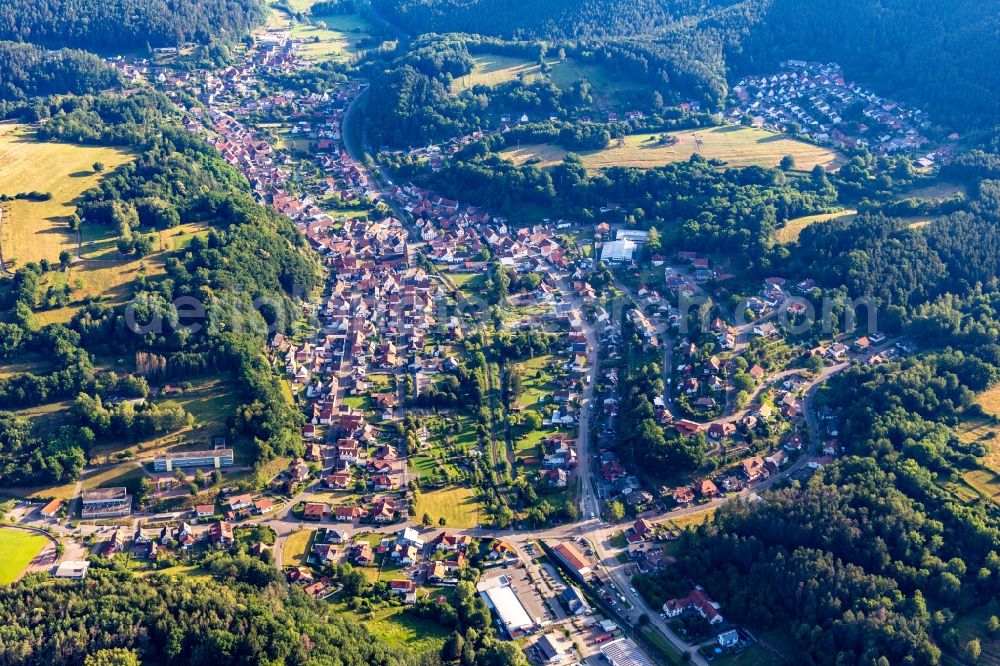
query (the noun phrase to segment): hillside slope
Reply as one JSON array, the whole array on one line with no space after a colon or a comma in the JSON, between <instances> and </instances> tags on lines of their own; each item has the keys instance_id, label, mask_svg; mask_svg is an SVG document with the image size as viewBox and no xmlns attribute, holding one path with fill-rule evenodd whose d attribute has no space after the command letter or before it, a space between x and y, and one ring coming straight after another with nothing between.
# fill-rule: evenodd
<instances>
[{"instance_id":1,"label":"hillside slope","mask_svg":"<svg viewBox=\"0 0 1000 666\"><path fill-rule=\"evenodd\" d=\"M622 43L656 61L700 61L705 90L718 90L719 61L724 59L727 74L773 71L781 59L794 58L839 62L848 74L885 94L926 107L938 120L959 127L1000 123L1000 71L992 65L1000 32L1000 0L816 0L806 3L790 0L544 0L521 4L510 0L375 0L374 5L384 16L409 32L467 32L503 38L546 39L585 39L607 43Z\"/></svg>"},{"instance_id":2,"label":"hillside slope","mask_svg":"<svg viewBox=\"0 0 1000 666\"><path fill-rule=\"evenodd\" d=\"M47 46L74 46L91 50L114 49L141 49L147 47L175 46L188 41L206 42L210 37L222 35L237 36L265 19L263 4L260 0L117 0L110 2L103 0L4 0L0 5L0 38L35 43Z\"/></svg>"}]
</instances>

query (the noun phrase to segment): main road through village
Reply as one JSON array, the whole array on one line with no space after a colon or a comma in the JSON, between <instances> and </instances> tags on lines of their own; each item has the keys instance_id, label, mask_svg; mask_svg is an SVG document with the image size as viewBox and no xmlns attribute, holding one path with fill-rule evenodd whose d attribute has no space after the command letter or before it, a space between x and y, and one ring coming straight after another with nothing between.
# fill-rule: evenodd
<instances>
[{"instance_id":1,"label":"main road through village","mask_svg":"<svg viewBox=\"0 0 1000 666\"><path fill-rule=\"evenodd\" d=\"M579 461L576 486L580 515L579 521L547 529L525 530L495 530L478 526L472 529L451 531L480 538L501 537L524 555L525 544L538 540L587 539L599 563L597 569L605 580L611 581L632 608L628 613L629 620L636 622L642 614L681 651L689 652L694 663L708 665L692 646L675 634L659 614L661 609L652 609L632 588L630 580L631 565L623 565L616 558L622 551L611 546L612 535L622 530L626 525L605 522L601 516L601 503L594 479L595 467L591 447L590 435L595 389L600 363L597 333L591 325L583 323L587 343L588 367L580 408L577 447ZM708 511L737 496L746 497L759 492L801 470L816 452L820 440L818 422L812 402L817 388L830 377L849 366L844 362L823 369L806 384L803 407L811 449L789 468L748 489L693 507L679 508L646 518L652 521L660 521ZM291 510L299 501L317 488L318 481L294 497L275 514L253 518L252 522L270 525L278 533L273 552L278 567L284 563L284 544L289 536L303 528L301 521L292 515ZM345 114L342 130L346 150L359 165L366 165L362 121L368 95L365 89L351 101ZM389 195L392 185L387 175L378 169L365 166L369 171L369 182L374 184L395 215L408 224L413 222ZM669 406L672 340L667 326L660 326L659 331L664 349L665 399ZM394 532L406 526L422 527L409 522L382 527L337 525L350 535L356 532ZM45 526L59 536L78 537L99 528L89 526L73 532L68 526ZM553 269L549 274L565 298L574 293L565 282L568 276L559 274ZM759 390L794 373L794 370L774 374L761 383ZM718 422L737 421L749 411L745 408L720 418ZM616 280L619 289L639 307L625 286ZM570 303L579 316L583 304L574 298ZM136 520L147 519L151 516L137 515Z\"/></svg>"}]
</instances>

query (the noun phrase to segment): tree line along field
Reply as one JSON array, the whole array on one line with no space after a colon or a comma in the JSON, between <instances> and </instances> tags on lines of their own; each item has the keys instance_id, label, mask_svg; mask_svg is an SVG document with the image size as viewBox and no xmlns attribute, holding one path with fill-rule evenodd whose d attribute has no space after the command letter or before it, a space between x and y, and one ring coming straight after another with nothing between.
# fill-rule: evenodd
<instances>
[{"instance_id":1,"label":"tree line along field","mask_svg":"<svg viewBox=\"0 0 1000 666\"><path fill-rule=\"evenodd\" d=\"M83 192L99 183L101 175L93 170L94 163L101 162L107 172L130 160L132 155L118 148L88 146L37 141L28 126L12 123L0 123L0 194L13 195L31 192L51 193L51 199L46 201L13 201L8 203L0 233L0 242L5 262L15 261L18 266L44 259L55 263L63 250L75 251L78 237L66 227L67 218L75 211L75 201Z\"/></svg>"},{"instance_id":2,"label":"tree line along field","mask_svg":"<svg viewBox=\"0 0 1000 666\"><path fill-rule=\"evenodd\" d=\"M684 161L697 153L708 159L719 159L734 167L757 165L775 168L786 154L794 157L796 170L808 171L819 164L833 172L845 163L843 156L834 151L765 130L734 125L725 125L705 129L677 131L666 134L675 137L676 143L666 145L660 141L661 133L643 133L626 136L621 145L614 144L604 149L579 153L583 164L589 170L599 170L615 167L653 168L677 161ZM544 168L561 162L568 152L552 144L536 144L504 149L500 154L520 165L531 159L539 159L538 165Z\"/></svg>"},{"instance_id":3,"label":"tree line along field","mask_svg":"<svg viewBox=\"0 0 1000 666\"><path fill-rule=\"evenodd\" d=\"M600 109L625 106L631 97L642 93L645 89L641 84L614 74L603 66L580 61L573 58L548 60L547 64L552 70L548 73L542 73L540 63L525 58L495 54L479 54L472 56L476 64L472 73L454 79L451 84L451 93L456 94L480 85L491 87L517 80L530 83L548 78L561 89L568 89L573 83L585 79L591 84L595 106Z\"/></svg>"}]
</instances>

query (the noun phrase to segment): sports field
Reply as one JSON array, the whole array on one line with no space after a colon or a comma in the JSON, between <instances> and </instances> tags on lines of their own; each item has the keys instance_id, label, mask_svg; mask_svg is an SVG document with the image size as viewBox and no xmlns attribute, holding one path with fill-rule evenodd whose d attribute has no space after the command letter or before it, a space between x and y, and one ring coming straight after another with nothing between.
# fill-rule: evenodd
<instances>
[{"instance_id":1,"label":"sports field","mask_svg":"<svg viewBox=\"0 0 1000 666\"><path fill-rule=\"evenodd\" d=\"M676 138L676 143L668 145L660 141L661 133L646 133L627 136L620 145L613 144L605 149L580 153L581 160L588 170L600 170L616 166L650 168L689 159L695 152L708 159L719 159L732 166L777 166L785 155L794 156L797 170L810 170L819 163L832 172L844 163L843 157L834 151L761 129L730 125L695 130L687 130L668 133ZM567 152L557 146L543 144L521 146L519 150L508 148L500 153L518 164L537 157L541 168L561 162Z\"/></svg>"},{"instance_id":2,"label":"sports field","mask_svg":"<svg viewBox=\"0 0 1000 666\"><path fill-rule=\"evenodd\" d=\"M41 551L47 541L46 537L33 533L21 530L7 529L0 529L0 584L9 584L18 578L24 570Z\"/></svg>"},{"instance_id":3,"label":"sports field","mask_svg":"<svg viewBox=\"0 0 1000 666\"><path fill-rule=\"evenodd\" d=\"M10 195L35 191L52 193L49 201L10 201L0 231L0 241L5 261L15 260L18 265L43 259L56 262L61 250L76 250L77 236L66 228L66 220L75 210L74 201L86 190L98 184L102 176L92 168L96 162L103 162L105 174L131 159L130 153L117 148L100 147L36 141L30 129L23 125L11 123L0 123L0 193Z\"/></svg>"}]
</instances>

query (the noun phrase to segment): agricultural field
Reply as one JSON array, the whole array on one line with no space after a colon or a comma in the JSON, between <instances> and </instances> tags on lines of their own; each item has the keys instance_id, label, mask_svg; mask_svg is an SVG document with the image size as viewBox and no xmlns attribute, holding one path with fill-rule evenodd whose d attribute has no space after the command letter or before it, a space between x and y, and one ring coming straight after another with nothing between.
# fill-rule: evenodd
<instances>
[{"instance_id":1,"label":"agricultural field","mask_svg":"<svg viewBox=\"0 0 1000 666\"><path fill-rule=\"evenodd\" d=\"M65 222L75 210L75 202L82 193L100 182L102 175L94 171L93 166L98 161L105 165L104 173L108 173L131 159L131 154L122 149L37 141L27 126L11 123L0 123L0 193L10 195L35 191L51 193L52 199L45 201L13 201L8 203L0 233L0 241L5 261L20 265L45 259L56 263L62 250L76 251L77 235L66 228Z\"/></svg>"},{"instance_id":2,"label":"agricultural field","mask_svg":"<svg viewBox=\"0 0 1000 666\"><path fill-rule=\"evenodd\" d=\"M326 61L344 61L361 54L359 42L368 37L371 26L364 18L356 14L348 15L320 15L311 17L311 24L299 23L293 25L291 32L293 38L300 41L303 56L308 59Z\"/></svg>"},{"instance_id":3,"label":"agricultural field","mask_svg":"<svg viewBox=\"0 0 1000 666\"><path fill-rule=\"evenodd\" d=\"M776 240L780 243L792 243L797 240L803 229L815 223L824 222L840 218L852 217L856 215L858 211L851 209L836 212L805 216L791 219L775 234Z\"/></svg>"},{"instance_id":4,"label":"agricultural field","mask_svg":"<svg viewBox=\"0 0 1000 666\"><path fill-rule=\"evenodd\" d=\"M569 58L563 61L556 59L548 60L547 64L551 69L548 74L543 73L538 62L525 58L495 54L479 54L474 56L475 64L473 72L457 78L452 82L451 91L456 94L479 85L492 87L516 80L531 83L547 78L561 89L568 89L576 82L585 79L591 84L595 107L600 110L633 106L630 101L643 93L644 88L640 83L619 76L602 66Z\"/></svg>"},{"instance_id":5,"label":"agricultural field","mask_svg":"<svg viewBox=\"0 0 1000 666\"><path fill-rule=\"evenodd\" d=\"M462 487L455 487L442 490L437 490L421 493L416 503L416 515L418 519L425 513L429 514L433 524L438 525L438 518L445 518L447 528L471 528L478 524L480 520L479 502L473 489Z\"/></svg>"},{"instance_id":6,"label":"agricultural field","mask_svg":"<svg viewBox=\"0 0 1000 666\"><path fill-rule=\"evenodd\" d=\"M764 130L733 125L727 125L693 131L688 130L668 133L678 140L672 145L661 144L659 133L645 133L626 136L622 145L613 145L605 149L580 153L581 161L588 170L600 170L618 166L628 167L651 168L689 159L693 154L698 153L708 159L717 159L737 167L754 165L776 167L785 155L793 156L798 170L809 170L820 164L832 172L844 163L843 157L834 151ZM523 145L518 149L507 148L500 154L518 164L538 159L538 166L543 168L559 163L568 152L557 146L542 143L541 145Z\"/></svg>"},{"instance_id":7,"label":"agricultural field","mask_svg":"<svg viewBox=\"0 0 1000 666\"><path fill-rule=\"evenodd\" d=\"M8 529L0 529L0 585L5 585L17 580L25 569L41 551L47 542L47 538L41 535L22 530Z\"/></svg>"}]
</instances>

